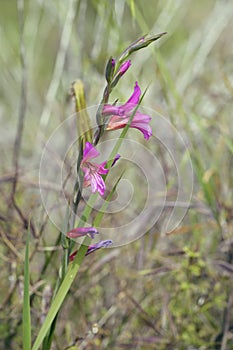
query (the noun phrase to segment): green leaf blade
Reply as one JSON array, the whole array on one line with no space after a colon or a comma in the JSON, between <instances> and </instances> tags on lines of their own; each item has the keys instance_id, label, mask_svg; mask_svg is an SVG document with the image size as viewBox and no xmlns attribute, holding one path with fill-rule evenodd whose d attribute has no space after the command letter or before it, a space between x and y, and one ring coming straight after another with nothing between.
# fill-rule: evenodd
<instances>
[{"instance_id":1,"label":"green leaf blade","mask_svg":"<svg viewBox=\"0 0 233 350\"><path fill-rule=\"evenodd\" d=\"M28 236L27 234L26 247L25 253L24 272L24 285L23 306L23 350L30 350L31 348L31 325L30 304L30 283L29 262L29 247L30 229L30 225L29 223Z\"/></svg>"}]
</instances>

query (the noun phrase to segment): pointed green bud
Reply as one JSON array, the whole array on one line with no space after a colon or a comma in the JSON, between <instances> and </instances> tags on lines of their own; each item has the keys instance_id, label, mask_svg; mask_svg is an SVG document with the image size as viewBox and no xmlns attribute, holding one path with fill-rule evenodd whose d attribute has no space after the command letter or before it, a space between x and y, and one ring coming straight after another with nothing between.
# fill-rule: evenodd
<instances>
[{"instance_id":1,"label":"pointed green bud","mask_svg":"<svg viewBox=\"0 0 233 350\"><path fill-rule=\"evenodd\" d=\"M129 46L123 53L119 59L119 62L123 62L130 54L136 51L148 46L149 45L153 42L159 39L168 32L164 32L159 34L146 38L147 35L145 35L138 39Z\"/></svg>"},{"instance_id":2,"label":"pointed green bud","mask_svg":"<svg viewBox=\"0 0 233 350\"><path fill-rule=\"evenodd\" d=\"M108 83L110 82L114 74L115 66L115 60L111 57L110 57L107 64L105 72L105 76Z\"/></svg>"}]
</instances>

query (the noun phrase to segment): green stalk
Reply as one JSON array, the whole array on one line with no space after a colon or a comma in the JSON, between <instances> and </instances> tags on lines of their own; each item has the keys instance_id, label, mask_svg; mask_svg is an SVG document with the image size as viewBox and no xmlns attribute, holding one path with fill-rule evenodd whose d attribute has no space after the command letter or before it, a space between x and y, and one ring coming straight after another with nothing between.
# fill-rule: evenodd
<instances>
[{"instance_id":1,"label":"green stalk","mask_svg":"<svg viewBox=\"0 0 233 350\"><path fill-rule=\"evenodd\" d=\"M26 243L25 257L24 266L24 285L23 306L23 350L30 350L31 348L31 326L30 305L30 283L29 262L29 249L30 229L30 222L29 225Z\"/></svg>"},{"instance_id":2,"label":"green stalk","mask_svg":"<svg viewBox=\"0 0 233 350\"><path fill-rule=\"evenodd\" d=\"M107 168L110 168L117 153L124 139L132 121L132 120L136 113L140 105L142 100L144 97L147 90L147 88L142 95L139 102L131 116L127 124L122 131L119 138L116 143L109 157L110 160L109 160L107 164ZM98 196L98 194L96 193L91 195L85 207L80 221L78 227L82 227L83 225L87 220L91 212L96 200ZM108 174L104 175L103 176L105 181Z\"/></svg>"},{"instance_id":3,"label":"green stalk","mask_svg":"<svg viewBox=\"0 0 233 350\"><path fill-rule=\"evenodd\" d=\"M36 339L32 348L32 350L38 350L50 328L57 314L60 309L63 302L76 276L87 251L88 247L91 242L91 237L85 237L82 244L79 249L77 254L74 259L72 263L70 263L67 269L67 272L55 297L43 324Z\"/></svg>"},{"instance_id":4,"label":"green stalk","mask_svg":"<svg viewBox=\"0 0 233 350\"><path fill-rule=\"evenodd\" d=\"M107 197L99 211L94 220L93 225L94 226L98 227L102 219L106 209L107 209L109 202L111 199L116 190L116 188L124 173L124 170L116 182L111 191Z\"/></svg>"}]
</instances>

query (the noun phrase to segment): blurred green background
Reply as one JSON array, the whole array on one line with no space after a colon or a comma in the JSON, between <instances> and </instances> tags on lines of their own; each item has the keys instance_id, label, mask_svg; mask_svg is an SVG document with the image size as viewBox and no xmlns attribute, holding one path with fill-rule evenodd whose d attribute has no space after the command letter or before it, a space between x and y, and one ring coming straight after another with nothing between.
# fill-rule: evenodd
<instances>
[{"instance_id":1,"label":"blurred green background","mask_svg":"<svg viewBox=\"0 0 233 350\"><path fill-rule=\"evenodd\" d=\"M74 109L69 93L71 84L78 77L84 81L88 105L99 104L104 86L104 69L109 56L117 56L134 40L146 33L155 34L166 31L167 35L151 46L132 56L132 66L113 95L124 101L131 94L134 83L137 79L144 90L150 84L143 103L160 111L179 131L187 140L194 171L194 189L190 208L180 226L169 235L160 235L161 222L139 240L123 247L96 253L86 259L81 272L72 288L59 316L53 349L117 349L126 349L233 350L232 278L233 274L233 170L233 135L232 112L233 88L232 51L233 1L197 0L158 1L152 0L110 0L28 1L0 0L1 63L0 108L1 137L0 186L1 192L0 215L0 274L1 282L0 305L0 349L22 349L22 318L23 260L27 227L31 218L31 294L33 337L37 334L55 286L60 259L60 249L56 245L58 232L46 215L40 198L38 182L38 163L43 143L51 133ZM174 176L162 155L157 155L162 159L169 178Z\"/></svg>"}]
</instances>

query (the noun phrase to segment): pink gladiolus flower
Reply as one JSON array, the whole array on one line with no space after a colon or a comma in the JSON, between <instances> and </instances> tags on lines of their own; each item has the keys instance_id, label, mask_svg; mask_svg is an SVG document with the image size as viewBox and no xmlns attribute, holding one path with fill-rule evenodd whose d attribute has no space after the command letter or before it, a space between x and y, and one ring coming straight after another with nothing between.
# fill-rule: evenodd
<instances>
[{"instance_id":1,"label":"pink gladiolus flower","mask_svg":"<svg viewBox=\"0 0 233 350\"><path fill-rule=\"evenodd\" d=\"M103 162L104 163L99 164L92 162L89 160L95 158L100 154L90 142L86 142L84 151L83 152L83 158L81 164L81 169L83 170L84 174L84 187L86 187L91 186L92 190L93 193L98 192L102 196L103 196L106 188L104 181L101 175L104 175L108 173L109 169L104 168L106 167L107 161ZM120 157L120 156L121 155L117 154L111 166L113 166Z\"/></svg>"},{"instance_id":2,"label":"pink gladiolus flower","mask_svg":"<svg viewBox=\"0 0 233 350\"><path fill-rule=\"evenodd\" d=\"M127 124L135 108L138 104L140 99L141 93L140 87L136 81L134 89L134 92L126 103L120 106L111 105L107 104L103 106L103 115L112 115L108 124L106 130L114 130L124 128ZM152 131L149 125L151 118L149 115L143 114L137 110L131 122L130 127L139 129L143 134L145 139L148 140L152 135Z\"/></svg>"},{"instance_id":3,"label":"pink gladiolus flower","mask_svg":"<svg viewBox=\"0 0 233 350\"><path fill-rule=\"evenodd\" d=\"M84 174L84 187L86 187L91 186L93 194L94 193L99 192L100 195L103 196L106 188L104 181L101 175L107 174L109 170L105 168L107 161L103 162L104 163L99 164L92 162L90 162L91 159L96 158L99 154L99 153L91 143L87 142L86 143L85 148L83 154L83 158L81 164L81 169L83 170Z\"/></svg>"},{"instance_id":4,"label":"pink gladiolus flower","mask_svg":"<svg viewBox=\"0 0 233 350\"><path fill-rule=\"evenodd\" d=\"M88 246L87 252L86 252L85 256L86 256L98 249L107 247L111 245L113 243L112 240L104 240L106 241L101 241L95 244ZM69 260L70 262L73 261L78 251L77 250L69 256Z\"/></svg>"},{"instance_id":5,"label":"pink gladiolus flower","mask_svg":"<svg viewBox=\"0 0 233 350\"><path fill-rule=\"evenodd\" d=\"M95 229L97 228L91 227L80 228L78 227L73 229L66 234L67 237L72 238L76 238L81 237L87 235L87 234L91 236L92 240L94 238L95 234L96 234L100 233Z\"/></svg>"}]
</instances>

